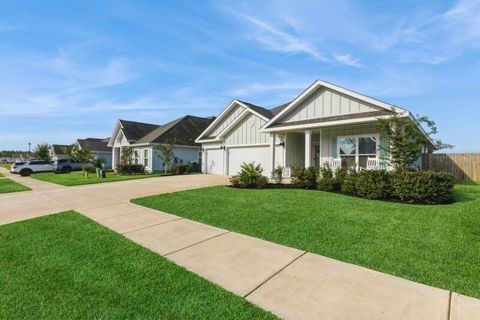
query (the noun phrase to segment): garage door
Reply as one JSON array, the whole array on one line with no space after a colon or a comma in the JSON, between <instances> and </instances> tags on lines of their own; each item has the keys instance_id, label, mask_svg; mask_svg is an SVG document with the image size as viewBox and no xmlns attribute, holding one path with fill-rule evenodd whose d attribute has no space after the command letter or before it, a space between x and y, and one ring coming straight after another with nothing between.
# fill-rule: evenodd
<instances>
[{"instance_id":1,"label":"garage door","mask_svg":"<svg viewBox=\"0 0 480 320\"><path fill-rule=\"evenodd\" d=\"M228 163L229 169L229 175L235 175L240 171L240 167L243 162L249 163L251 162L255 162L255 164L260 164L264 170L263 174L269 177L271 172L270 157L270 150L269 146L260 146L258 147L251 147L233 148L229 148L229 159Z\"/></svg>"},{"instance_id":2,"label":"garage door","mask_svg":"<svg viewBox=\"0 0 480 320\"><path fill-rule=\"evenodd\" d=\"M206 173L213 174L219 174L223 175L224 173L224 150L222 149L213 149L211 150L206 150Z\"/></svg>"}]
</instances>

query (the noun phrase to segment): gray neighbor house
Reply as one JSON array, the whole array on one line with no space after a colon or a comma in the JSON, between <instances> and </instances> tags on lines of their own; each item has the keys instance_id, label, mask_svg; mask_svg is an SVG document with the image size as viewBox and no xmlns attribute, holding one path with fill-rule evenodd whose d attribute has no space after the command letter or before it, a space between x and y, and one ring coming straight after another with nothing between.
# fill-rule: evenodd
<instances>
[{"instance_id":1,"label":"gray neighbor house","mask_svg":"<svg viewBox=\"0 0 480 320\"><path fill-rule=\"evenodd\" d=\"M214 121L215 117L200 117L187 115L162 125L123 120L121 119L117 121L108 144L112 149L112 167L114 170L120 162L122 151L125 147L131 147L134 151L134 163L139 164L143 164L148 172L160 171L164 171L164 164L160 158L159 151L154 147L172 140L176 141L174 153L174 163L196 163L201 164L202 160L202 149L201 144L195 142L196 138Z\"/></svg>"}]
</instances>

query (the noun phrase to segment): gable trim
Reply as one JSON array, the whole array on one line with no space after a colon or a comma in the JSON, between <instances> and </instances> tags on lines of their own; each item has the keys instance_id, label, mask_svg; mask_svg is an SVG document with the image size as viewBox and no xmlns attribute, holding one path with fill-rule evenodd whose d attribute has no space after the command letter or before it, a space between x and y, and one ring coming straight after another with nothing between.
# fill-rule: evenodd
<instances>
[{"instance_id":1,"label":"gable trim","mask_svg":"<svg viewBox=\"0 0 480 320\"><path fill-rule=\"evenodd\" d=\"M245 115L245 112L249 112L261 118L268 122L270 119L260 114L245 104L238 100L234 98L228 105L220 115L209 125L195 141L197 143L207 142L206 140L202 141L206 134L219 123L224 120L225 115L235 106L240 106L245 109L232 121L232 123L237 121L237 119ZM230 127L230 123L226 128L219 133L214 139L210 139L207 141L218 141L217 137L224 133L226 129Z\"/></svg>"},{"instance_id":2,"label":"gable trim","mask_svg":"<svg viewBox=\"0 0 480 320\"><path fill-rule=\"evenodd\" d=\"M279 119L286 114L292 110L315 90L320 87L324 87L335 91L354 98L367 103L388 110L393 110L401 116L406 116L410 113L406 110L390 104L374 99L364 95L339 86L330 83L322 80L318 80L314 82L314 83L298 96L286 107L275 116L271 119L263 126L264 130L268 129L271 126Z\"/></svg>"}]
</instances>

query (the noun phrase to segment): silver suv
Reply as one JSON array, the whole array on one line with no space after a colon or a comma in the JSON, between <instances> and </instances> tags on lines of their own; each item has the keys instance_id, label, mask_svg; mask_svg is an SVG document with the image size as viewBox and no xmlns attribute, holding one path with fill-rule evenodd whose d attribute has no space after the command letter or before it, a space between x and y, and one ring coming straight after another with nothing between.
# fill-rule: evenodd
<instances>
[{"instance_id":1,"label":"silver suv","mask_svg":"<svg viewBox=\"0 0 480 320\"><path fill-rule=\"evenodd\" d=\"M40 172L44 172L53 171L53 165L50 161L38 160L28 160L30 161L18 162L14 163L11 168L10 172L13 173L17 173L21 175L22 176L29 176L33 173Z\"/></svg>"},{"instance_id":2,"label":"silver suv","mask_svg":"<svg viewBox=\"0 0 480 320\"><path fill-rule=\"evenodd\" d=\"M84 165L88 165L90 163L83 163L77 162L73 159L68 158L66 159L60 159L55 161L53 167L54 165L53 171L58 172L68 173L72 171L81 170Z\"/></svg>"}]
</instances>

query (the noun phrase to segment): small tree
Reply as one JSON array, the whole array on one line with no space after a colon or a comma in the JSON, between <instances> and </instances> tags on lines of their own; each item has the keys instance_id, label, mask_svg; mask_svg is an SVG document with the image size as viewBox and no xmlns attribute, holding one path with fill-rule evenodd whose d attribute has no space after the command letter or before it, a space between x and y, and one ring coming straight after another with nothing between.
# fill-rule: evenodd
<instances>
[{"instance_id":1,"label":"small tree","mask_svg":"<svg viewBox=\"0 0 480 320\"><path fill-rule=\"evenodd\" d=\"M42 144L37 144L33 151L33 156L34 158L39 160L50 161L50 146L46 143L40 143Z\"/></svg>"},{"instance_id":2,"label":"small tree","mask_svg":"<svg viewBox=\"0 0 480 320\"><path fill-rule=\"evenodd\" d=\"M165 142L165 143L153 147L161 153L159 155L164 165L164 169L166 175L167 172L167 166L171 164L171 163L174 158L174 153L176 141L174 139L170 139Z\"/></svg>"},{"instance_id":3,"label":"small tree","mask_svg":"<svg viewBox=\"0 0 480 320\"><path fill-rule=\"evenodd\" d=\"M379 146L386 153L385 160L389 161L395 170L399 170L412 168L422 153L422 146L427 144L432 143L435 150L446 148L451 148L452 146L444 143L440 140L436 140L431 137L437 133L437 129L435 123L427 117L420 117L415 121L409 118L400 118L394 110L389 118L379 120L378 128L381 134L387 137L389 143L385 146ZM423 133L420 128L422 124L428 128L428 132ZM428 138L430 137L430 142Z\"/></svg>"},{"instance_id":4,"label":"small tree","mask_svg":"<svg viewBox=\"0 0 480 320\"><path fill-rule=\"evenodd\" d=\"M123 147L122 149L121 156L120 160L121 164L126 165L131 165L133 160L134 151L132 148L128 147Z\"/></svg>"}]
</instances>

